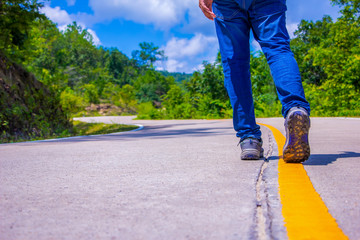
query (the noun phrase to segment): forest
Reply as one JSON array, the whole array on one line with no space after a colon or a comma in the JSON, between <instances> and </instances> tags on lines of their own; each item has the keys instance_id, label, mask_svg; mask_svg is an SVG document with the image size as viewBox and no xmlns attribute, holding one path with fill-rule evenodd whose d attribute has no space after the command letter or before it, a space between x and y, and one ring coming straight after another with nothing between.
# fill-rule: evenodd
<instances>
[{"instance_id":1,"label":"forest","mask_svg":"<svg viewBox=\"0 0 360 240\"><path fill-rule=\"evenodd\" d=\"M214 63L203 62L203 70L188 74L157 71L155 67L156 62L166 59L165 53L153 43L143 42L132 53L131 57L124 55L120 49L95 46L91 34L75 22L68 26L65 31L60 31L55 24L38 11L43 5L37 1L23 0L0 1L0 56L4 61L17 64L35 76L46 88L50 97L59 104L63 115L69 123L74 116L122 115L136 115L141 119L198 119L232 118L231 106L223 84L223 77L220 54ZM291 42L291 47L299 66L306 95L312 109L311 116L328 116L360 117L360 0L331 0L332 4L340 6L341 10L340 17L336 19L326 16L317 21L302 20ZM256 117L281 117L281 107L265 57L261 52L253 52L251 56L251 74ZM15 129L20 129L21 120L16 124L14 119L36 119L43 124L27 125L30 130L36 125L41 135L42 128L50 126L42 116L46 109L33 113L32 109L38 109L36 101L31 99L31 108L23 102L9 101L4 87L17 88L2 83L0 90L1 107L0 112L0 134L14 134ZM33 94L22 92L27 101L32 98Z\"/></svg>"}]
</instances>

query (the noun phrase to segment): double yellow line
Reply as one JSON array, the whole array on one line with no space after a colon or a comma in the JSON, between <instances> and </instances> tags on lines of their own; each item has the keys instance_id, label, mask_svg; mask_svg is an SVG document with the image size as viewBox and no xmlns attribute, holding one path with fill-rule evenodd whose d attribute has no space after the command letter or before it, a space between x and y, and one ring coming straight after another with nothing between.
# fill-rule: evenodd
<instances>
[{"instance_id":1,"label":"double yellow line","mask_svg":"<svg viewBox=\"0 0 360 240\"><path fill-rule=\"evenodd\" d=\"M280 197L282 205L282 211L288 236L290 240L304 239L311 240L319 239L330 240L337 240L348 239L348 238L339 227L336 221L329 212L326 206L319 195L315 190L302 164L289 164L284 162L282 158L283 152L283 147L285 143L285 137L279 130L269 125L261 124L271 130L278 146L279 157L280 157L278 166L279 174L279 179Z\"/></svg>"}]
</instances>

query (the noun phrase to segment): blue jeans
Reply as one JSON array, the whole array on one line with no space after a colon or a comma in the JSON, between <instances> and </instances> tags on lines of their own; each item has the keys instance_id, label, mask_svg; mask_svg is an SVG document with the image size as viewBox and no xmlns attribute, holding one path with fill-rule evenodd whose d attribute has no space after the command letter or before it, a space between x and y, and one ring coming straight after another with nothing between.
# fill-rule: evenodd
<instances>
[{"instance_id":1,"label":"blue jeans","mask_svg":"<svg viewBox=\"0 0 360 240\"><path fill-rule=\"evenodd\" d=\"M270 67L272 76L274 80L279 99L282 104L282 113L284 117L291 108L296 106L305 108L310 114L310 107L305 97L300 75L299 69L293 54L290 49L290 39L286 29L285 14L287 9L285 0L253 0L250 6L244 7L243 0L214 0L213 5L213 10L217 17L215 20L216 30L219 42L225 78L225 86L228 92L233 109L233 124L238 137L243 139L248 137L261 138L261 134L260 127L256 124L250 74L250 30L252 30L254 37L260 45Z\"/></svg>"}]
</instances>

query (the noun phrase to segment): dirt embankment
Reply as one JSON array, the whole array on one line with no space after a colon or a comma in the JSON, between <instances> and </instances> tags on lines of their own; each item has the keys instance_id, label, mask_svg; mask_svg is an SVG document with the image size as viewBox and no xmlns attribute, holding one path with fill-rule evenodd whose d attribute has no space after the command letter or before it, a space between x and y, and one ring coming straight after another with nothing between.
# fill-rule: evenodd
<instances>
[{"instance_id":1,"label":"dirt embankment","mask_svg":"<svg viewBox=\"0 0 360 240\"><path fill-rule=\"evenodd\" d=\"M53 94L40 82L34 76L19 65L10 61L5 57L0 54L0 138L1 142L5 142L18 139L18 138L27 139L39 136L53 136L65 131L71 131L72 126L68 118L62 109L58 98Z\"/></svg>"}]
</instances>

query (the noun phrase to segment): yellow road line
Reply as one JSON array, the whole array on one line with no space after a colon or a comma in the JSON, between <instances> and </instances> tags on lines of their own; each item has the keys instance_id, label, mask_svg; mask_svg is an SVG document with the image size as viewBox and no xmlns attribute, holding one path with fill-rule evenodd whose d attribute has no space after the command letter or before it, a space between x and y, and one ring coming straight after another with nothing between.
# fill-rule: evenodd
<instances>
[{"instance_id":1,"label":"yellow road line","mask_svg":"<svg viewBox=\"0 0 360 240\"><path fill-rule=\"evenodd\" d=\"M339 227L336 221L329 212L326 206L319 195L315 190L302 164L293 164L285 163L282 158L283 152L283 147L285 143L285 137L279 130L269 125L260 124L267 127L272 131L278 146L279 157L280 157L278 166L279 174L279 179L280 197L282 205L282 212L289 239L291 240L302 239L302 240L307 239L312 240L319 239L330 240L332 239L337 240L348 239L348 238Z\"/></svg>"}]
</instances>

